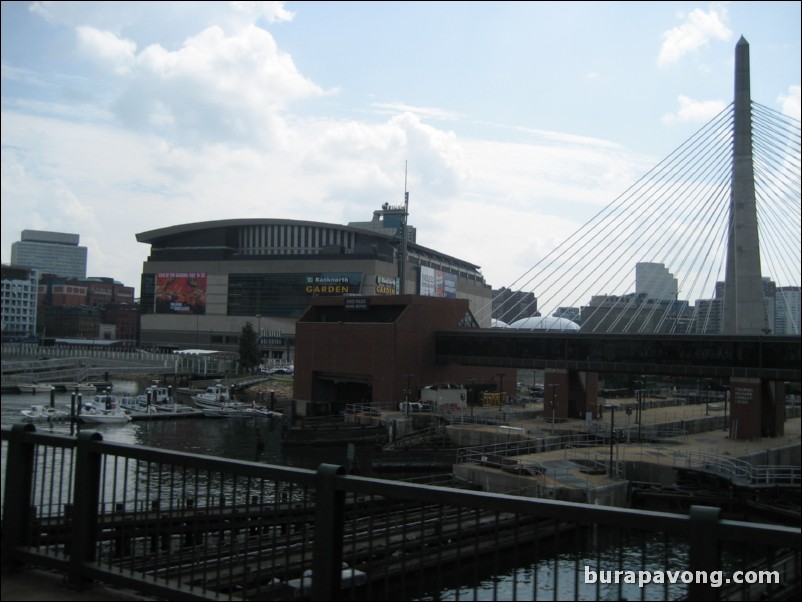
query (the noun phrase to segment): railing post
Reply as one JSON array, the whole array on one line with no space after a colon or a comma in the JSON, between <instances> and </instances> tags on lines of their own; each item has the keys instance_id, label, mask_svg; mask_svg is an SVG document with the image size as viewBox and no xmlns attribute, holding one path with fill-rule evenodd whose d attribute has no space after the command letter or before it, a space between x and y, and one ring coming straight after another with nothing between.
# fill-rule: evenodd
<instances>
[{"instance_id":1,"label":"railing post","mask_svg":"<svg viewBox=\"0 0 802 602\"><path fill-rule=\"evenodd\" d=\"M17 424L12 426L8 441L4 495L2 542L2 566L10 566L14 564L14 548L27 546L30 541L31 502L33 495L33 471L35 445L22 440L24 433L36 432L33 424Z\"/></svg>"},{"instance_id":2,"label":"railing post","mask_svg":"<svg viewBox=\"0 0 802 602\"><path fill-rule=\"evenodd\" d=\"M312 599L320 601L334 601L340 599L342 570L345 495L344 491L338 491L336 487L336 478L346 473L342 466L327 464L322 464L317 469L313 558Z\"/></svg>"},{"instance_id":3,"label":"railing post","mask_svg":"<svg viewBox=\"0 0 802 602\"><path fill-rule=\"evenodd\" d=\"M717 527L721 512L719 508L692 505L690 509L689 556L689 569L695 576L699 570L708 577L703 583L701 579L694 579L688 589L688 599L698 601L718 600L717 590L710 582L711 573L719 569L720 543L718 537Z\"/></svg>"},{"instance_id":4,"label":"railing post","mask_svg":"<svg viewBox=\"0 0 802 602\"><path fill-rule=\"evenodd\" d=\"M69 580L74 585L80 585L83 580L83 567L85 563L94 561L96 557L96 541L99 507L98 509L101 469L101 454L91 449L91 443L103 440L101 433L92 431L80 432L77 437L74 486L73 516L70 551L70 567Z\"/></svg>"}]
</instances>

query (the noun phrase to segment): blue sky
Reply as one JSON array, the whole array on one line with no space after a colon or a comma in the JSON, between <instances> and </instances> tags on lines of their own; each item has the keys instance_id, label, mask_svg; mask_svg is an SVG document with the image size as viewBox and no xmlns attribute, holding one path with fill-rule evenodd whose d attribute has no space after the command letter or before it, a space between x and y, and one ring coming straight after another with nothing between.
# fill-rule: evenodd
<instances>
[{"instance_id":1,"label":"blue sky","mask_svg":"<svg viewBox=\"0 0 802 602\"><path fill-rule=\"evenodd\" d=\"M2 2L2 262L9 263L11 245L25 228L78 233L89 250L89 276L111 276L136 288L149 248L135 241L136 233L183 223L236 218L285 218L340 223L368 220L383 203L402 204L407 164L411 223L418 229L418 243L480 265L488 282L496 288L510 284L732 101L734 45L742 34L750 44L753 100L800 119L800 2L492 2Z\"/></svg>"}]
</instances>

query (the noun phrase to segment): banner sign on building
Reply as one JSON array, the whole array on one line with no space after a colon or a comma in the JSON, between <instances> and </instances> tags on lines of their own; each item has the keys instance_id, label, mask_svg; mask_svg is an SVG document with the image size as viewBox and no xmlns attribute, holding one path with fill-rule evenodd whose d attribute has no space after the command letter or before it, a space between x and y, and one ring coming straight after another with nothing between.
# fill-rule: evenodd
<instances>
[{"instance_id":1,"label":"banner sign on building","mask_svg":"<svg viewBox=\"0 0 802 602\"><path fill-rule=\"evenodd\" d=\"M457 276L449 273L434 269L430 267L422 266L420 269L420 296L427 296L449 298L456 298L457 288Z\"/></svg>"},{"instance_id":2,"label":"banner sign on building","mask_svg":"<svg viewBox=\"0 0 802 602\"><path fill-rule=\"evenodd\" d=\"M369 302L368 298L364 297L345 297L344 302L344 309L350 311L367 311L369 308Z\"/></svg>"},{"instance_id":3,"label":"banner sign on building","mask_svg":"<svg viewBox=\"0 0 802 602\"><path fill-rule=\"evenodd\" d=\"M205 314L207 285L207 273L189 272L167 272L156 274L155 314Z\"/></svg>"},{"instance_id":4,"label":"banner sign on building","mask_svg":"<svg viewBox=\"0 0 802 602\"><path fill-rule=\"evenodd\" d=\"M360 294L363 275L361 272L348 272L344 273L329 273L307 274L305 278L305 292L310 295L317 296L333 296L355 294Z\"/></svg>"},{"instance_id":5,"label":"banner sign on building","mask_svg":"<svg viewBox=\"0 0 802 602\"><path fill-rule=\"evenodd\" d=\"M398 288L397 283L397 279L383 276L376 276L375 291L376 295L393 295L397 294Z\"/></svg>"}]
</instances>

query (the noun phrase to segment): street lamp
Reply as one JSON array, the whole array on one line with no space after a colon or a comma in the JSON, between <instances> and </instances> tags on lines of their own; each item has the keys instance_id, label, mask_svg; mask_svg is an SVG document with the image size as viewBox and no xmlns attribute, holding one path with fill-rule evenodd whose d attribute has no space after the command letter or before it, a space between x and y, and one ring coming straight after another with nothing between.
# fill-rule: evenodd
<instances>
[{"instance_id":1,"label":"street lamp","mask_svg":"<svg viewBox=\"0 0 802 602\"><path fill-rule=\"evenodd\" d=\"M556 409L557 405L556 392L556 388L560 385L557 383L552 383L548 385L551 389L552 394L551 397L550 406L552 410L552 422L551 433L554 434L554 427L556 419Z\"/></svg>"}]
</instances>

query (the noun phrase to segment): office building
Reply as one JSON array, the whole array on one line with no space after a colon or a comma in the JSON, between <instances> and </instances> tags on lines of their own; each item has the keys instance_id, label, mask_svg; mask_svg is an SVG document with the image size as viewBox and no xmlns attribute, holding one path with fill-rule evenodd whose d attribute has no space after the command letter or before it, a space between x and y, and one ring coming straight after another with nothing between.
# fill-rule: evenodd
<instances>
[{"instance_id":1,"label":"office building","mask_svg":"<svg viewBox=\"0 0 802 602\"><path fill-rule=\"evenodd\" d=\"M4 338L18 338L36 336L37 309L38 275L37 270L26 267L3 264L1 268L0 283L0 298L2 303L0 312L2 316L2 334Z\"/></svg>"},{"instance_id":2,"label":"office building","mask_svg":"<svg viewBox=\"0 0 802 602\"><path fill-rule=\"evenodd\" d=\"M54 274L59 276L77 278L85 278L87 269L87 248L79 245L79 235L65 233L31 230L23 230L21 234L21 240L13 243L11 249L11 264L35 268L41 274Z\"/></svg>"}]
</instances>

